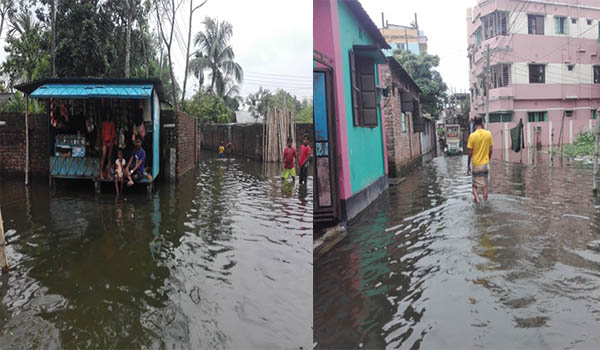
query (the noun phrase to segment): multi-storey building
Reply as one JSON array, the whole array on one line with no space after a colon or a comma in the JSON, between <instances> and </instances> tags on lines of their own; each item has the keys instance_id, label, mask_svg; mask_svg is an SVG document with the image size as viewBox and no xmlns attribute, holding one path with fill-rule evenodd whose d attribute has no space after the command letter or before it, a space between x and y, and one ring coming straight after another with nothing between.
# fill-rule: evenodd
<instances>
[{"instance_id":1,"label":"multi-storey building","mask_svg":"<svg viewBox=\"0 0 600 350\"><path fill-rule=\"evenodd\" d=\"M489 124L496 148L510 148L508 129L522 120L525 126L525 143L531 145L544 145L573 142L579 132L591 129L600 106L600 0L480 0L475 8L467 10L468 46L470 72L471 108L470 117L486 114L486 80L489 84ZM488 52L489 56L489 74L487 69Z\"/></svg>"},{"instance_id":2,"label":"multi-storey building","mask_svg":"<svg viewBox=\"0 0 600 350\"><path fill-rule=\"evenodd\" d=\"M419 29L415 13L415 22L410 26L391 24L384 20L382 12L382 26L379 30L391 48L383 50L386 56L391 56L395 50L407 50L418 55L418 54L427 52L427 44L428 40L423 31Z\"/></svg>"}]
</instances>

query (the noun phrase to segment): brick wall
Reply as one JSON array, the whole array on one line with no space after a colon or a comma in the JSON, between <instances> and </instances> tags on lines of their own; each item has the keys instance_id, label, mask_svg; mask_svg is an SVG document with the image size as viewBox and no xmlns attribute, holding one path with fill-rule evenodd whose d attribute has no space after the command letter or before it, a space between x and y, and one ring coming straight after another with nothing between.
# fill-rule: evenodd
<instances>
[{"instance_id":1,"label":"brick wall","mask_svg":"<svg viewBox=\"0 0 600 350\"><path fill-rule=\"evenodd\" d=\"M170 148L176 148L176 176L178 177L184 174L196 165L201 143L201 135L197 119L182 113L176 119L174 111L161 110L161 174L166 174L167 160ZM24 172L25 158L25 121L22 113L0 113L0 120L6 122L6 126L0 128L0 172L13 173ZM49 141L48 117L44 115L29 116L30 140L30 167L32 175L48 175L49 169L49 158L50 154ZM175 128L164 128L169 124L174 124Z\"/></svg>"},{"instance_id":2,"label":"brick wall","mask_svg":"<svg viewBox=\"0 0 600 350\"><path fill-rule=\"evenodd\" d=\"M403 132L402 127L401 95L398 88L394 88L390 93L388 97L383 97L383 104L386 127L386 133L388 158L389 176L393 177L400 176L413 166L421 158L421 142L419 133L414 133L413 122L411 113L405 113L406 127L406 131ZM381 80L384 86L388 87L392 86L392 81L396 79L390 70L388 65L380 65Z\"/></svg>"},{"instance_id":3,"label":"brick wall","mask_svg":"<svg viewBox=\"0 0 600 350\"><path fill-rule=\"evenodd\" d=\"M198 119L196 118L180 112L176 121L177 145L177 155L176 172L178 177L186 173L194 167L195 167L198 161L198 146L200 143L200 136L198 132Z\"/></svg>"},{"instance_id":4,"label":"brick wall","mask_svg":"<svg viewBox=\"0 0 600 350\"><path fill-rule=\"evenodd\" d=\"M218 124L206 125L202 130L202 148L209 150L216 151L221 140L226 143L231 138L233 153L255 159L262 159L262 148L263 124ZM313 141L314 135L314 131L313 124L296 124L296 147L298 150L302 142L302 135L306 132Z\"/></svg>"},{"instance_id":5,"label":"brick wall","mask_svg":"<svg viewBox=\"0 0 600 350\"><path fill-rule=\"evenodd\" d=\"M24 172L25 168L25 121L23 113L0 113L0 121L5 121L6 125L0 128L0 172L7 173L17 173ZM30 115L28 120L29 132L30 160L30 170L33 175L47 175L49 171L49 157L50 153L49 144L49 140L48 117L44 113L43 115Z\"/></svg>"}]
</instances>

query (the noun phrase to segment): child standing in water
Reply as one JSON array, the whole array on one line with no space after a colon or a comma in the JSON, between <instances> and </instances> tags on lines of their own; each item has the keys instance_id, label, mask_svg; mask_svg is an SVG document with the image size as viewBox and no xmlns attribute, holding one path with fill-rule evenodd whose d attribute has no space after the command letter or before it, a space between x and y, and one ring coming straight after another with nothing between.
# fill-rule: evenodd
<instances>
[{"instance_id":1,"label":"child standing in water","mask_svg":"<svg viewBox=\"0 0 600 350\"><path fill-rule=\"evenodd\" d=\"M300 146L300 154L299 158L300 174L300 184L306 183L308 174L309 161L312 157L312 153L309 144L309 138L307 134L303 134L303 145Z\"/></svg>"},{"instance_id":2,"label":"child standing in water","mask_svg":"<svg viewBox=\"0 0 600 350\"><path fill-rule=\"evenodd\" d=\"M224 158L225 154L224 153L225 151L224 142L221 140L218 150L218 158Z\"/></svg>"},{"instance_id":3,"label":"child standing in water","mask_svg":"<svg viewBox=\"0 0 600 350\"><path fill-rule=\"evenodd\" d=\"M125 172L129 175L125 170L126 166L126 161L123 157L123 152L120 148L117 153L117 158L115 162L115 184L116 194L118 195L122 192L124 176Z\"/></svg>"},{"instance_id":4,"label":"child standing in water","mask_svg":"<svg viewBox=\"0 0 600 350\"><path fill-rule=\"evenodd\" d=\"M282 180L287 180L291 176L293 182L295 182L295 175L296 177L295 168L297 156L296 149L292 145L292 138L288 136L287 142L287 146L284 152L283 156L284 164L282 176Z\"/></svg>"}]
</instances>

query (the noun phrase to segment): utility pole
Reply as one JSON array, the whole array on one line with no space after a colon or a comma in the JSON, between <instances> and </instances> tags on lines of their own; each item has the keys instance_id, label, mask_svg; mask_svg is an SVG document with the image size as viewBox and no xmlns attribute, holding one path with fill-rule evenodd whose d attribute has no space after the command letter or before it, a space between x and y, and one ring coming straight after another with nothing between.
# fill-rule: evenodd
<instances>
[{"instance_id":1,"label":"utility pole","mask_svg":"<svg viewBox=\"0 0 600 350\"><path fill-rule=\"evenodd\" d=\"M486 50L486 64L484 82L485 82L486 102L485 127L487 131L488 129L489 131L489 87L490 65L490 48L488 43Z\"/></svg>"},{"instance_id":2,"label":"utility pole","mask_svg":"<svg viewBox=\"0 0 600 350\"><path fill-rule=\"evenodd\" d=\"M404 32L405 36L406 50L407 52L408 50L408 38L406 29L404 30L405 34Z\"/></svg>"}]
</instances>

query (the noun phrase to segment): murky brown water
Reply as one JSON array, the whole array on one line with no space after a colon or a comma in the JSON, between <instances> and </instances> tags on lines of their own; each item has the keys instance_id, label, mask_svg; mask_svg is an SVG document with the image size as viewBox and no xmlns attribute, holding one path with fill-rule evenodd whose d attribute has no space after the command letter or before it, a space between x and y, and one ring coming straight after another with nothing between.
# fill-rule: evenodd
<instances>
[{"instance_id":1,"label":"murky brown water","mask_svg":"<svg viewBox=\"0 0 600 350\"><path fill-rule=\"evenodd\" d=\"M405 182L392 189L350 226L348 237L334 250L315 263L314 288L314 338L319 348L389 348L455 349L478 348L507 349L597 349L600 340L600 203L591 196L592 169L573 166L560 167L558 159L551 168L546 155L540 153L530 160L534 165L493 161L491 169L491 194L488 203L476 206L472 200L470 178L466 176L466 157L437 158L414 171Z\"/></svg>"},{"instance_id":2,"label":"murky brown water","mask_svg":"<svg viewBox=\"0 0 600 350\"><path fill-rule=\"evenodd\" d=\"M7 232L9 262L13 270L0 278L0 348L172 348L209 349L232 348L310 348L312 311L312 182L305 188L280 185L278 164L267 166L248 160L211 160L202 161L197 170L176 184L161 184L153 195L147 195L144 189L116 201L113 192L95 196L91 184L58 183L56 191L49 191L45 181L34 183L27 193L20 179L2 179L0 186L0 202Z\"/></svg>"}]
</instances>

